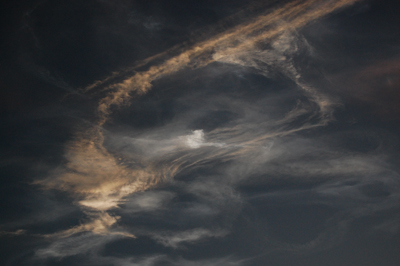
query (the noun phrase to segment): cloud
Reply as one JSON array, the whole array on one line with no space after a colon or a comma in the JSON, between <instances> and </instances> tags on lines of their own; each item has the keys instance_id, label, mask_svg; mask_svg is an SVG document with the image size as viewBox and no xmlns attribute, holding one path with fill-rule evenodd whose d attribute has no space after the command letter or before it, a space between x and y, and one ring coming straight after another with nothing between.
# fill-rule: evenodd
<instances>
[{"instance_id":1,"label":"cloud","mask_svg":"<svg viewBox=\"0 0 400 266\"><path fill-rule=\"evenodd\" d=\"M375 115L379 115L381 118L389 120L394 119L399 119L400 110L398 104L399 96L400 81L398 77L400 72L400 61L398 58L394 58L371 63L369 65L361 67L357 66L350 70L331 77L334 82L333 89L339 92L348 100L362 106Z\"/></svg>"},{"instance_id":2,"label":"cloud","mask_svg":"<svg viewBox=\"0 0 400 266\"><path fill-rule=\"evenodd\" d=\"M45 248L38 249L35 254L37 258L42 259L53 257L64 258L62 257L73 256L79 254L85 254L90 252L94 252L102 248L104 244L114 239L116 239L121 236L106 236L96 235L92 233L83 234L66 238L57 239L53 240L49 246Z\"/></svg>"},{"instance_id":3,"label":"cloud","mask_svg":"<svg viewBox=\"0 0 400 266\"><path fill-rule=\"evenodd\" d=\"M89 254L85 262L86 265L110 265L110 264L118 266L154 266L162 264L162 265L175 266L197 266L204 265L209 266L226 265L233 266L244 265L243 260L239 260L231 257L227 257L211 259L195 260L190 260L182 258L178 258L172 259L164 255L143 256L136 258L101 257Z\"/></svg>"},{"instance_id":4,"label":"cloud","mask_svg":"<svg viewBox=\"0 0 400 266\"><path fill-rule=\"evenodd\" d=\"M238 260L230 257L224 257L226 258L222 258L206 260L192 261L184 259L180 259L173 263L172 265L179 265L198 266L202 265L209 266L225 265L229 266L240 265L244 265L244 264L242 260Z\"/></svg>"},{"instance_id":5,"label":"cloud","mask_svg":"<svg viewBox=\"0 0 400 266\"><path fill-rule=\"evenodd\" d=\"M399 207L400 200L399 185L399 174L387 169L385 164L373 163L373 160L366 160L362 162L366 165L370 164L371 168L366 170L361 168L348 168L344 164L343 166L346 170L344 173L338 173L335 168L326 167L326 173L319 173L320 178L324 178L332 176L320 184L305 188L289 189L258 193L248 198L245 202L249 202L256 206L261 206L266 209L273 208L283 208L292 207L296 208L321 206L327 210L331 210L331 215L324 219L317 234L314 238L303 243L296 243L286 242L265 232L265 238L274 244L273 250L285 250L297 253L311 253L328 249L342 242L345 238L348 231L354 222L371 217L379 216L379 213L396 211ZM395 230L395 225L390 215L381 225L371 226L369 229L373 231L383 229L387 226L388 230ZM304 177L309 175L304 173L297 176L304 182ZM346 175L347 169L351 169L351 173ZM315 220L316 215L309 218ZM305 168L313 169L312 165ZM268 220L264 223L268 226Z\"/></svg>"},{"instance_id":6,"label":"cloud","mask_svg":"<svg viewBox=\"0 0 400 266\"><path fill-rule=\"evenodd\" d=\"M374 232L373 230L371 233L371 235L379 235L383 232L390 235L391 236L398 234L398 233L400 230L400 226L399 217L395 217L394 219L387 220L373 227Z\"/></svg>"},{"instance_id":7,"label":"cloud","mask_svg":"<svg viewBox=\"0 0 400 266\"><path fill-rule=\"evenodd\" d=\"M159 265L161 262L163 265L174 266L210 266L225 265L230 266L247 265L241 260L230 257L217 258L213 259L191 260L183 258L170 259L165 256L161 255L154 255L156 256L138 258L136 259L130 258L126 259L116 258L107 258L95 260L96 265L104 265L100 263L113 263L113 265L124 266L152 266Z\"/></svg>"},{"instance_id":8,"label":"cloud","mask_svg":"<svg viewBox=\"0 0 400 266\"><path fill-rule=\"evenodd\" d=\"M84 197L78 201L80 205L97 210L102 211L117 207L122 198L136 191L140 191L145 190L150 184L152 179L157 183L157 177L153 176L153 173L140 170L132 170L123 166L119 165L117 159L107 153L103 153L95 147L93 143L76 143L80 146L73 145L66 156L70 160L65 169L57 169L54 173L54 178L50 178L36 182L47 188L54 188L72 192Z\"/></svg>"},{"instance_id":9,"label":"cloud","mask_svg":"<svg viewBox=\"0 0 400 266\"><path fill-rule=\"evenodd\" d=\"M140 95L145 93L152 87L151 82L160 77L174 73L188 67L201 67L209 64L215 61L215 58L219 58L218 54L233 55L253 49L258 42L277 37L289 30L299 28L340 8L357 2L357 0L322 1L310 0L308 1L294 1L272 11L258 16L258 17L217 35L206 41L198 43L194 46L188 48L178 55L167 60L161 64L151 66L148 71L139 72L117 84L114 84L109 88L114 90L105 98L101 100L98 109L101 117L99 123L102 124L106 122L110 107L114 105L120 105L130 98L130 94L134 92ZM143 64L146 64L158 56L145 60ZM213 55L216 51L218 55Z\"/></svg>"},{"instance_id":10,"label":"cloud","mask_svg":"<svg viewBox=\"0 0 400 266\"><path fill-rule=\"evenodd\" d=\"M98 235L117 235L134 238L135 236L124 231L113 230L111 229L117 222L120 217L116 216L112 216L107 213L104 212L100 213L93 213L88 215L92 218L87 222L82 224L71 228L66 230L47 235L44 237L53 238L67 238L71 236L75 235L79 233L91 232Z\"/></svg>"},{"instance_id":11,"label":"cloud","mask_svg":"<svg viewBox=\"0 0 400 266\"><path fill-rule=\"evenodd\" d=\"M191 230L175 233L168 233L154 234L153 237L156 241L168 247L177 248L181 247L184 244L188 244L195 243L207 238L214 237L223 237L228 233L225 231L211 231L207 229L201 228L197 228Z\"/></svg>"},{"instance_id":12,"label":"cloud","mask_svg":"<svg viewBox=\"0 0 400 266\"><path fill-rule=\"evenodd\" d=\"M13 236L17 236L22 235L26 233L26 230L20 229L13 232L1 231L0 232L0 236L6 235Z\"/></svg>"},{"instance_id":13,"label":"cloud","mask_svg":"<svg viewBox=\"0 0 400 266\"><path fill-rule=\"evenodd\" d=\"M111 155L103 148L98 148L94 142L77 141L69 146L69 150L66 155L69 161L65 168L55 169L50 177L34 182L45 188L62 190L70 193L76 197L76 204L91 213L92 219L87 223L53 235L68 236L80 232L86 232L90 231L96 234L114 234L107 230L117 222L117 218L109 215L106 211L117 207L123 202L123 198L135 192L143 191L152 186L163 178L161 172L153 172L149 169L131 169L118 163L118 160ZM119 233L132 237L129 233Z\"/></svg>"},{"instance_id":14,"label":"cloud","mask_svg":"<svg viewBox=\"0 0 400 266\"><path fill-rule=\"evenodd\" d=\"M182 140L184 144L188 146L189 148L193 148L194 149L206 146L210 146L221 147L225 145L221 143L209 143L205 142L203 130L194 130L192 134L190 135L180 137L180 140Z\"/></svg>"},{"instance_id":15,"label":"cloud","mask_svg":"<svg viewBox=\"0 0 400 266\"><path fill-rule=\"evenodd\" d=\"M171 192L165 191L146 191L141 193L136 193L128 198L123 205L123 209L129 213L142 212L152 212L162 210L167 207L166 205L177 195Z\"/></svg>"},{"instance_id":16,"label":"cloud","mask_svg":"<svg viewBox=\"0 0 400 266\"><path fill-rule=\"evenodd\" d=\"M88 215L87 221L69 229L46 236L52 244L36 253L38 257L64 257L99 250L108 242L124 237L146 236L168 248L176 249L195 244L207 239L225 237L235 228L234 222L255 200L268 199L270 205L311 205L318 204L344 210L326 220L325 226L314 240L298 245L265 237L265 241L274 243L275 249L302 252L321 250L340 242L351 221L379 211L398 206L398 195L392 188L397 187L397 175L385 170L385 157L380 154L365 154L335 148L332 142L301 136L302 132L326 125L333 120L333 111L338 105L337 99L308 82L297 62L299 54L311 53L312 48L297 30L311 22L357 1L294 1L258 16L202 42L186 48L160 63L152 63L173 53L169 51L137 63L143 70L130 75L116 73L102 82L98 82L87 88L85 93L90 94L94 88L105 86L110 93L99 101L97 126L80 130L73 141L65 146L65 165L53 170L49 177L35 182L44 188L67 191L74 199L74 203ZM266 80L282 74L290 86L273 94L264 94L267 89L257 91L251 96L250 88L241 94L212 92L215 87L177 96L164 95L187 107L184 111L176 111L172 119L164 124L146 129L129 128L123 132L113 129L110 108L126 103L134 92L138 94L137 104L141 105L141 97L145 97L156 79L163 85L162 78L187 68L196 68L200 74L208 75L207 71L214 72L215 76L234 70L239 73L234 77L245 82L250 74L261 74ZM322 182L309 189L263 193L252 192L255 196L240 192L242 185L259 186L283 179L307 183ZM229 119L207 129L199 126L202 119L216 110L223 110ZM167 259L171 265L236 265L241 263L228 260L189 261ZM154 265L166 257L153 256L148 258L115 259L117 265ZM384 188L376 190L370 187L379 183ZM157 221L157 229L151 224L146 221ZM175 78L182 78L178 73ZM154 189L163 186L162 190Z\"/></svg>"}]
</instances>

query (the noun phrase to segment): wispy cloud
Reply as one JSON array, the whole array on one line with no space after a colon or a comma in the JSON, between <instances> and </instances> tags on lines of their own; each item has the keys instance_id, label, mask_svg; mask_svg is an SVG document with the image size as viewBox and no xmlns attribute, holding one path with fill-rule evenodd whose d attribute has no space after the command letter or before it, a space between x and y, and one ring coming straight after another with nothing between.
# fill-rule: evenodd
<instances>
[{"instance_id":1,"label":"wispy cloud","mask_svg":"<svg viewBox=\"0 0 400 266\"><path fill-rule=\"evenodd\" d=\"M188 48L178 55L167 60L163 64L151 66L146 72L139 72L132 76L127 78L123 82L110 86L114 91L100 102L98 109L100 113L100 124L103 124L107 119L109 108L113 105L119 105L129 99L132 92L140 94L146 93L151 87L151 82L159 77L171 74L188 67L199 67L207 65L222 57L239 54L254 49L258 42L263 41L277 37L289 30L299 28L314 20L322 17L337 9L357 2L357 0L318 1L314 0L307 1L294 1L287 4L272 11L268 11L254 19L244 23L205 41ZM151 62L152 57L144 62Z\"/></svg>"},{"instance_id":2,"label":"wispy cloud","mask_svg":"<svg viewBox=\"0 0 400 266\"><path fill-rule=\"evenodd\" d=\"M44 188L66 191L72 196L76 205L87 214L87 220L76 226L46 236L50 243L49 247L38 250L36 254L39 258L72 256L83 253L96 254L94 260L100 259L99 251L105 244L124 237L146 236L167 248L179 250L206 240L227 236L234 227L234 222L244 209L256 200L268 199L270 205L308 205L319 204L343 210L326 221L325 226L315 239L299 245L272 240L274 248L300 252L323 249L340 241L349 223L359 218L385 209L398 207L399 195L395 190L398 186L398 174L387 170L384 156L378 153L368 154L336 148L329 139L310 139L300 135L303 131L325 126L333 120L333 112L339 103L337 99L317 88L305 78L296 63L298 54L310 52L312 48L296 30L336 10L357 2L353 0L322 1L310 0L292 2L265 12L209 39L184 48L175 53L166 52L138 63L145 70L128 75L118 73L87 88L85 93L103 85L110 93L99 101L97 125L77 132L75 139L65 146L65 164L53 170L47 178L35 182ZM144 130L133 129L130 133L104 130L112 119L111 108L127 103L133 94L145 97L154 81L188 68L206 67L211 71L222 73L231 66L238 71L260 74L267 79L279 74L285 77L292 87L268 96L259 94L249 100L246 95L221 94L199 91L190 95L176 96L176 101L189 107L185 112L177 112L170 122ZM282 179L320 182L312 188L289 191L279 191L249 195L239 193L241 185L263 184ZM238 265L243 263L229 259L198 261L174 260L156 255L145 258L115 259L115 265L155 265L165 259L167 265ZM209 128L191 127L203 117L220 109L233 116L230 120ZM157 229L142 224L154 218L159 223ZM376 182L381 182L382 191L368 191ZM235 78L246 80L242 73ZM161 58L166 59L161 63L156 63ZM123 217L131 218L129 223Z\"/></svg>"},{"instance_id":3,"label":"wispy cloud","mask_svg":"<svg viewBox=\"0 0 400 266\"><path fill-rule=\"evenodd\" d=\"M168 233L154 234L154 239L158 242L166 246L174 248L179 248L182 243L187 244L195 243L207 238L214 237L223 237L228 233L225 231L211 231L207 229L197 228L192 230L175 233Z\"/></svg>"}]
</instances>

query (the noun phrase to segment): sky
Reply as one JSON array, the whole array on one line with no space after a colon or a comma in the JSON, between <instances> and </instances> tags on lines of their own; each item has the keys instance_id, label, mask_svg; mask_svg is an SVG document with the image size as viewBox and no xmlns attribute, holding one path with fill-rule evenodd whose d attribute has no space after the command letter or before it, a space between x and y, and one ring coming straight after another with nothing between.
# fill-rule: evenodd
<instances>
[{"instance_id":1,"label":"sky","mask_svg":"<svg viewBox=\"0 0 400 266\"><path fill-rule=\"evenodd\" d=\"M399 4L393 1L363 0L149 0L64 0L56 1L19 0L2 3L0 71L0 172L0 265L193 266L321 266L398 266L400 259L400 138L400 29Z\"/></svg>"}]
</instances>

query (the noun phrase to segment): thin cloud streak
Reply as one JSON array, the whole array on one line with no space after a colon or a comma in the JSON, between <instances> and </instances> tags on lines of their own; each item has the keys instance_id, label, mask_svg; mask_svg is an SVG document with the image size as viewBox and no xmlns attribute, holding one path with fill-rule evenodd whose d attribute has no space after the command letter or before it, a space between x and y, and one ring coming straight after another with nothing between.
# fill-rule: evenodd
<instances>
[{"instance_id":1,"label":"thin cloud streak","mask_svg":"<svg viewBox=\"0 0 400 266\"><path fill-rule=\"evenodd\" d=\"M182 243L189 244L198 242L206 238L214 237L222 237L227 235L227 231L211 231L206 229L200 228L176 233L162 233L154 234L153 238L158 242L165 246L175 248L173 249L179 248Z\"/></svg>"},{"instance_id":2,"label":"thin cloud streak","mask_svg":"<svg viewBox=\"0 0 400 266\"><path fill-rule=\"evenodd\" d=\"M114 105L121 105L129 99L132 92L136 92L139 95L146 93L151 87L151 82L160 77L174 73L187 67L203 67L223 57L221 54L230 55L234 55L241 52L253 49L258 42L277 37L287 31L299 28L340 8L353 4L359 0L348 0L326 1L311 0L307 1L294 1L284 6L266 14L261 15L249 23L245 23L218 35L204 42L199 43L183 52L179 55L167 60L163 63L157 66L151 66L146 72L139 72L120 83L111 86L115 91L105 98L101 100L98 109L100 117L99 125L106 123L109 113L109 108Z\"/></svg>"}]
</instances>

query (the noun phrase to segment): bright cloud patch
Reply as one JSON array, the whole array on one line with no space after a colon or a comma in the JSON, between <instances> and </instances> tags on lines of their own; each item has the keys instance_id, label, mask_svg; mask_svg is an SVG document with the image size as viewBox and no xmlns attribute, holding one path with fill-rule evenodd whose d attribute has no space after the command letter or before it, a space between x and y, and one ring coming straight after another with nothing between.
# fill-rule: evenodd
<instances>
[{"instance_id":1,"label":"bright cloud patch","mask_svg":"<svg viewBox=\"0 0 400 266\"><path fill-rule=\"evenodd\" d=\"M206 146L207 146L221 147L225 145L221 143L216 143L206 142L205 139L205 135L203 131L204 130L194 130L192 133L192 134L180 137L184 144L190 148L195 149Z\"/></svg>"}]
</instances>

